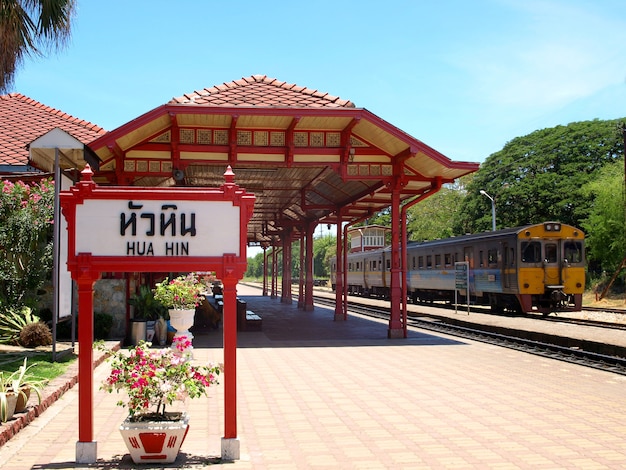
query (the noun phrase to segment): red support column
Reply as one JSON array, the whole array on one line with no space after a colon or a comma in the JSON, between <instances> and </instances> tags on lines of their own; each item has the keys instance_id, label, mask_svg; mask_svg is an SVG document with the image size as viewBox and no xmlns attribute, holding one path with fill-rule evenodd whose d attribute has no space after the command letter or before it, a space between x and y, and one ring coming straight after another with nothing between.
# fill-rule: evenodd
<instances>
[{"instance_id":1,"label":"red support column","mask_svg":"<svg viewBox=\"0 0 626 470\"><path fill-rule=\"evenodd\" d=\"M237 310L236 287L236 281L228 280L223 280L224 312L223 318L224 352L224 366L225 434L225 438L233 438L237 437L237 418L236 414L237 408L236 378L237 364L236 350L237 346Z\"/></svg>"},{"instance_id":2,"label":"red support column","mask_svg":"<svg viewBox=\"0 0 626 470\"><path fill-rule=\"evenodd\" d=\"M277 294L277 252L275 242L272 245L272 267L271 298L276 298Z\"/></svg>"},{"instance_id":3,"label":"red support column","mask_svg":"<svg viewBox=\"0 0 626 470\"><path fill-rule=\"evenodd\" d=\"M341 213L339 213L337 219L336 267L336 301L334 319L335 321L340 320L345 320L344 311L344 274L343 253L342 222Z\"/></svg>"},{"instance_id":4,"label":"red support column","mask_svg":"<svg viewBox=\"0 0 626 470\"><path fill-rule=\"evenodd\" d=\"M304 308L304 294L305 268L305 237L306 239L305 231L301 229L300 247L299 260L299 268L298 291L298 301L297 308Z\"/></svg>"},{"instance_id":5,"label":"red support column","mask_svg":"<svg viewBox=\"0 0 626 470\"><path fill-rule=\"evenodd\" d=\"M79 404L78 441L76 445L76 462L81 463L92 463L97 461L97 444L93 439L94 420L93 403L93 340L94 328L93 305L93 287L100 273L94 274L87 272L77 280L78 290L78 307L79 329L78 333L79 353L78 364Z\"/></svg>"},{"instance_id":6,"label":"red support column","mask_svg":"<svg viewBox=\"0 0 626 470\"><path fill-rule=\"evenodd\" d=\"M292 281L291 271L292 265L292 253L291 249L292 241L292 227L286 228L283 240L283 250L282 248L283 255L282 283L281 302L286 303L292 303L291 281Z\"/></svg>"},{"instance_id":7,"label":"red support column","mask_svg":"<svg viewBox=\"0 0 626 470\"><path fill-rule=\"evenodd\" d=\"M262 296L266 296L268 295L267 284L267 273L268 275L267 264L268 260L267 253L267 246L265 242L264 242L262 246L263 250L263 281Z\"/></svg>"},{"instance_id":8,"label":"red support column","mask_svg":"<svg viewBox=\"0 0 626 470\"><path fill-rule=\"evenodd\" d=\"M305 297L304 306L305 311L311 311L314 309L313 298L313 281L314 273L313 256L314 234L315 228L317 224L313 221L309 221L306 227L306 262L305 260L306 272Z\"/></svg>"},{"instance_id":9,"label":"red support column","mask_svg":"<svg viewBox=\"0 0 626 470\"><path fill-rule=\"evenodd\" d=\"M400 315L401 288L400 281L401 268L399 230L400 222L400 191L395 184L392 189L391 208L391 224L392 230L391 253L391 260L390 301L390 316L388 334L388 338L400 338L404 336Z\"/></svg>"},{"instance_id":10,"label":"red support column","mask_svg":"<svg viewBox=\"0 0 626 470\"><path fill-rule=\"evenodd\" d=\"M224 300L223 311L224 375L223 381L224 385L224 437L222 443L222 454L226 454L235 459L239 459L239 443L237 439L237 297L236 286L238 280L232 277L226 276L222 279Z\"/></svg>"}]
</instances>

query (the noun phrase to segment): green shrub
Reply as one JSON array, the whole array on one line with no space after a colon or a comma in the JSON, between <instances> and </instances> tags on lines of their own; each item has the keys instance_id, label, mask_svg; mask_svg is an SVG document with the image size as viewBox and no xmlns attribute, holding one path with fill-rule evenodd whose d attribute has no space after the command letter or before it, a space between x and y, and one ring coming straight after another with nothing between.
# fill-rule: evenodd
<instances>
[{"instance_id":1,"label":"green shrub","mask_svg":"<svg viewBox=\"0 0 626 470\"><path fill-rule=\"evenodd\" d=\"M11 308L0 311L0 343L9 344L18 344L21 331L26 325L39 322L40 320L38 316L34 315L29 307L23 307L19 310Z\"/></svg>"},{"instance_id":2,"label":"green shrub","mask_svg":"<svg viewBox=\"0 0 626 470\"><path fill-rule=\"evenodd\" d=\"M34 348L40 346L52 345L52 335L49 327L44 322L36 322L34 323L30 323L23 327L19 336L19 343L23 346L29 348Z\"/></svg>"}]
</instances>

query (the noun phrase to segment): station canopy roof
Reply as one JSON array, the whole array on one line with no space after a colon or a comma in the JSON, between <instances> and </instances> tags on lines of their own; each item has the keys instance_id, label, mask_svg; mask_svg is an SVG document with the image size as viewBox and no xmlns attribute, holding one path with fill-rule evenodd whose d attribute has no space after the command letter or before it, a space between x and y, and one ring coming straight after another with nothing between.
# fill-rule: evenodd
<instances>
[{"instance_id":1,"label":"station canopy roof","mask_svg":"<svg viewBox=\"0 0 626 470\"><path fill-rule=\"evenodd\" d=\"M88 145L101 160L95 179L101 184L152 186L221 186L227 166L231 166L237 184L256 195L254 213L248 228L248 243L252 245L279 239L285 228L292 227L297 238L301 233L307 220L334 225L340 212L342 222L363 219L390 206L392 187L400 188L400 199L404 200L437 190L444 184L478 169L478 163L456 162L365 109L355 107L354 103L317 91L260 75L256 75L180 96L97 138Z\"/></svg>"}]
</instances>

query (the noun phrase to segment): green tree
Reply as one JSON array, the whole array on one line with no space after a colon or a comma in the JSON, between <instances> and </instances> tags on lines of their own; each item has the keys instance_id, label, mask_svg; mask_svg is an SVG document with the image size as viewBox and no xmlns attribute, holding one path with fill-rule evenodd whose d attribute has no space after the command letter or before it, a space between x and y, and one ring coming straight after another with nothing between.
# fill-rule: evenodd
<instances>
[{"instance_id":1,"label":"green tree","mask_svg":"<svg viewBox=\"0 0 626 470\"><path fill-rule=\"evenodd\" d=\"M9 181L1 181L0 186L0 249L2 253L0 257L0 308L18 308L25 305L33 306L34 293L50 275L52 266L52 231L54 192L53 184L49 179L41 182L29 185L19 181L15 184Z\"/></svg>"},{"instance_id":2,"label":"green tree","mask_svg":"<svg viewBox=\"0 0 626 470\"><path fill-rule=\"evenodd\" d=\"M592 120L540 130L525 136L516 138L506 144L502 150L488 157L467 187L467 196L462 202L454 227L455 234L472 233L489 230L491 226L491 202L479 192L483 189L496 200L498 228L512 227L549 220L554 220L577 226L589 215L592 205L592 197L581 190L583 186L596 177L596 172L606 164L620 158L623 153L623 142L618 120Z\"/></svg>"},{"instance_id":3,"label":"green tree","mask_svg":"<svg viewBox=\"0 0 626 470\"><path fill-rule=\"evenodd\" d=\"M336 237L328 235L315 238L313 246L314 258L313 262L314 266L314 277L327 279L330 275L330 258L336 255Z\"/></svg>"},{"instance_id":4,"label":"green tree","mask_svg":"<svg viewBox=\"0 0 626 470\"><path fill-rule=\"evenodd\" d=\"M471 179L473 175L469 175L458 180L454 184L446 185L441 188L438 192L409 208L407 212L407 229L409 240L421 241L426 240L432 240L442 238L447 238L454 235L453 228L454 222L458 215L459 208L465 196L465 186Z\"/></svg>"},{"instance_id":5,"label":"green tree","mask_svg":"<svg viewBox=\"0 0 626 470\"><path fill-rule=\"evenodd\" d=\"M76 0L0 0L0 92L6 92L13 82L16 71L23 62L25 57L31 55L41 56L48 52L60 49L66 45L70 37L72 20L75 9Z\"/></svg>"},{"instance_id":6,"label":"green tree","mask_svg":"<svg viewBox=\"0 0 626 470\"><path fill-rule=\"evenodd\" d=\"M585 185L582 189L585 194L591 196L593 200L593 205L588 217L582 222L582 226L586 233L586 244L590 266L612 273L619 267L626 253L624 182L624 160L605 165L598 173L596 178Z\"/></svg>"}]
</instances>

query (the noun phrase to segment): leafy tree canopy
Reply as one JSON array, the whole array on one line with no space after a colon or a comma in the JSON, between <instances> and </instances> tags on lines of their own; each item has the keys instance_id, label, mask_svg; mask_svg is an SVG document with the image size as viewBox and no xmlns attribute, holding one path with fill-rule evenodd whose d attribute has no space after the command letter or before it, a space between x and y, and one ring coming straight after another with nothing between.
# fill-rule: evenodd
<instances>
[{"instance_id":1,"label":"leafy tree canopy","mask_svg":"<svg viewBox=\"0 0 626 470\"><path fill-rule=\"evenodd\" d=\"M624 162L621 160L604 166L599 172L597 178L587 183L582 189L584 194L593 198L593 205L588 217L581 224L586 233L586 244L588 251L589 259L596 262L590 264L590 270L601 269L611 273L620 266L626 252L625 227L625 205L623 189L624 181Z\"/></svg>"},{"instance_id":2,"label":"leafy tree canopy","mask_svg":"<svg viewBox=\"0 0 626 470\"><path fill-rule=\"evenodd\" d=\"M597 173L604 165L620 158L623 154L623 141L619 120L592 120L540 130L525 136L516 138L506 144L502 150L488 157L467 187L467 195L462 202L454 227L455 234L480 232L491 229L491 201L480 193L482 189L495 198L497 211L497 228L511 227L548 220L554 220L580 227L582 222L590 213L592 201L591 195L582 191L584 185L597 177Z\"/></svg>"},{"instance_id":3,"label":"leafy tree canopy","mask_svg":"<svg viewBox=\"0 0 626 470\"><path fill-rule=\"evenodd\" d=\"M16 71L27 55L41 55L45 52L62 48L69 40L73 15L75 11L76 0L1 0L0 8L0 92L6 91L12 83Z\"/></svg>"}]
</instances>

